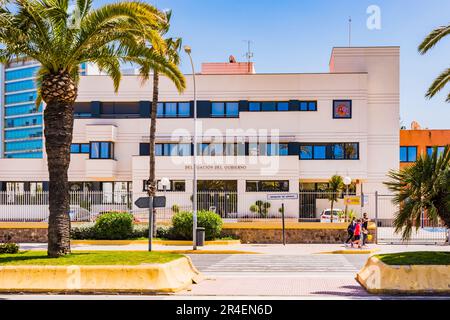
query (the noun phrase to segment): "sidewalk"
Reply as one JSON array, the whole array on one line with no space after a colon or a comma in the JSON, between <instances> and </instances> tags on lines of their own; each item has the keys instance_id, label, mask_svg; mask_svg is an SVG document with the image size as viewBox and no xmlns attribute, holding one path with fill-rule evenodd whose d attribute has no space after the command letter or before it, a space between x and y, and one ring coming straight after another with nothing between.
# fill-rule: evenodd
<instances>
[{"instance_id":1,"label":"sidewalk","mask_svg":"<svg viewBox=\"0 0 450 320\"><path fill-rule=\"evenodd\" d=\"M235 251L240 251L243 253L254 253L270 255L301 255L318 254L326 252L330 252L340 250L357 251L360 249L354 248L346 248L341 244L289 244L285 246L278 244L241 244L239 245L215 245L198 247L198 251L211 251L211 253L215 253ZM450 251L450 246L438 245L369 245L366 249L379 249L374 253L389 253L409 251ZM148 246L141 244L131 245L72 245L72 250L87 250L91 251L100 250L125 251L129 250L134 251L141 251L147 250ZM192 246L175 246L153 245L153 251L188 251L192 250ZM38 244L24 243L19 245L22 250L46 250L48 245L44 243Z\"/></svg>"}]
</instances>

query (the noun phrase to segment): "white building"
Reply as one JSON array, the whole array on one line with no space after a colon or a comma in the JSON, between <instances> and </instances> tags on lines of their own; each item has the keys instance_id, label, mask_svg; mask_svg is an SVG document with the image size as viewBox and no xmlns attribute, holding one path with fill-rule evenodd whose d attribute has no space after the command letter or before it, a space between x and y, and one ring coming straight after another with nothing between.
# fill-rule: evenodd
<instances>
[{"instance_id":1,"label":"white building","mask_svg":"<svg viewBox=\"0 0 450 320\"><path fill-rule=\"evenodd\" d=\"M197 87L197 107L200 157L198 167L199 190L223 190L237 193L236 213L247 213L250 205L258 200L265 200L266 194L280 191L299 194L304 190L316 190L334 174L351 177L359 193L385 192L386 172L399 166L399 47L353 47L332 49L329 73L299 74L254 74L254 67L244 63L205 64L202 73L196 75ZM142 85L138 76L124 76L118 94L114 93L112 80L105 76L86 76L81 79L76 107L72 154L69 175L73 190L86 189L107 191L130 190L134 199L144 194L144 180L148 179L149 165L148 148L152 91L152 81ZM166 77L161 79L158 111L156 172L158 178L167 177L172 181L172 190L168 197L169 204L189 205L192 192L192 153L191 138L194 128L192 75L186 75L187 89L181 95ZM45 152L43 159L0 159L0 190L33 189L37 181L45 190L48 177ZM306 217L301 201L288 201L287 213ZM307 217L317 216L317 208ZM277 205L270 209L277 212Z\"/></svg>"}]
</instances>

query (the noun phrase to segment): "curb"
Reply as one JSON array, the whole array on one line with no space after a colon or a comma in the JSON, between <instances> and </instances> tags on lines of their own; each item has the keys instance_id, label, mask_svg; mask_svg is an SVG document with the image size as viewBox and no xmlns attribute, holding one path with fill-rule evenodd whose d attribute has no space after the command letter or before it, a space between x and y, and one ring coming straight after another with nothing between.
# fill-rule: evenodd
<instances>
[{"instance_id":1,"label":"curb","mask_svg":"<svg viewBox=\"0 0 450 320\"><path fill-rule=\"evenodd\" d=\"M203 275L196 269L189 257L183 257L164 264L144 264L136 266L119 265L103 266L98 265L82 266L0 266L0 292L14 293L21 292L48 293L166 293L173 293L190 288L193 283L198 283L204 279Z\"/></svg>"},{"instance_id":2,"label":"curb","mask_svg":"<svg viewBox=\"0 0 450 320\"><path fill-rule=\"evenodd\" d=\"M356 275L355 280L368 292L374 294L405 294L416 295L443 294L447 295L450 294L450 265L387 265L375 256L368 259L364 267Z\"/></svg>"},{"instance_id":3,"label":"curb","mask_svg":"<svg viewBox=\"0 0 450 320\"><path fill-rule=\"evenodd\" d=\"M342 250L338 250L326 252L320 252L317 254L372 254L376 252L380 251L380 249L368 249L364 250L360 249L346 249Z\"/></svg>"},{"instance_id":4,"label":"curb","mask_svg":"<svg viewBox=\"0 0 450 320\"><path fill-rule=\"evenodd\" d=\"M117 245L148 244L148 240L71 240L71 245ZM152 243L158 245L162 245L171 246L169 245L178 246L188 246L192 245L192 241L178 240L153 240ZM211 241L205 241L205 246L214 245L237 245L241 244L240 240L213 240Z\"/></svg>"}]
</instances>

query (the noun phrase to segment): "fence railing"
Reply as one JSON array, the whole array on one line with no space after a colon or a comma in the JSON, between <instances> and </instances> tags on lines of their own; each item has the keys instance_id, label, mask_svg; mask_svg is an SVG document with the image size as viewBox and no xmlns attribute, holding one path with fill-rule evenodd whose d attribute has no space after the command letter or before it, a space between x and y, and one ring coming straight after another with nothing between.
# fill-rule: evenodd
<instances>
[{"instance_id":1,"label":"fence railing","mask_svg":"<svg viewBox=\"0 0 450 320\"><path fill-rule=\"evenodd\" d=\"M345 206L343 193L333 195L323 192L301 192L294 199L282 200L268 200L268 194L277 194L277 192L248 192L240 193L233 191L200 191L197 195L197 204L198 210L210 210L215 212L226 221L268 221L281 219L283 206L286 219L298 222L321 222L322 213L331 208L330 198L334 198L333 207L335 214L333 218L333 222L342 222L345 216L360 215L362 209L357 205ZM70 193L70 216L72 221L94 221L98 215L108 211L121 211L130 212L135 216L136 220L144 222L148 221L148 209L138 209L133 203L138 198L147 196L146 192L138 193L126 192L76 191ZM0 192L0 221L47 221L49 213L48 205L49 197L48 192ZM167 192L156 194L166 196L166 207L156 209L156 219L161 222L170 223L173 215L180 211L192 211L192 194L185 192Z\"/></svg>"},{"instance_id":2,"label":"fence railing","mask_svg":"<svg viewBox=\"0 0 450 320\"><path fill-rule=\"evenodd\" d=\"M109 211L132 211L132 192L98 192L94 191L86 192L70 192L70 207L69 214L72 221L94 221L99 214ZM10 192L0 192L0 221L48 222L49 210L49 196L48 192Z\"/></svg>"}]
</instances>

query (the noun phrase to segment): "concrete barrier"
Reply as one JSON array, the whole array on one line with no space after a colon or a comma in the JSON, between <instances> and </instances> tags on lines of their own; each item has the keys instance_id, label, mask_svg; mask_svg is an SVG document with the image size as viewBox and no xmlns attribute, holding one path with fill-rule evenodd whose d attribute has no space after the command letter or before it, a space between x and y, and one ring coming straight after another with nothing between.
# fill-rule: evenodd
<instances>
[{"instance_id":1,"label":"concrete barrier","mask_svg":"<svg viewBox=\"0 0 450 320\"><path fill-rule=\"evenodd\" d=\"M97 265L85 266L81 265L65 266L0 266L0 292L18 292L75 293L171 293L190 288L193 283L197 283L203 279L202 275L193 265L189 257L183 257L164 264L122 265L103 266Z\"/></svg>"},{"instance_id":2,"label":"concrete barrier","mask_svg":"<svg viewBox=\"0 0 450 320\"><path fill-rule=\"evenodd\" d=\"M450 294L450 265L388 265L384 263L376 257L370 257L363 268L357 274L356 279L369 293L382 294Z\"/></svg>"}]
</instances>

